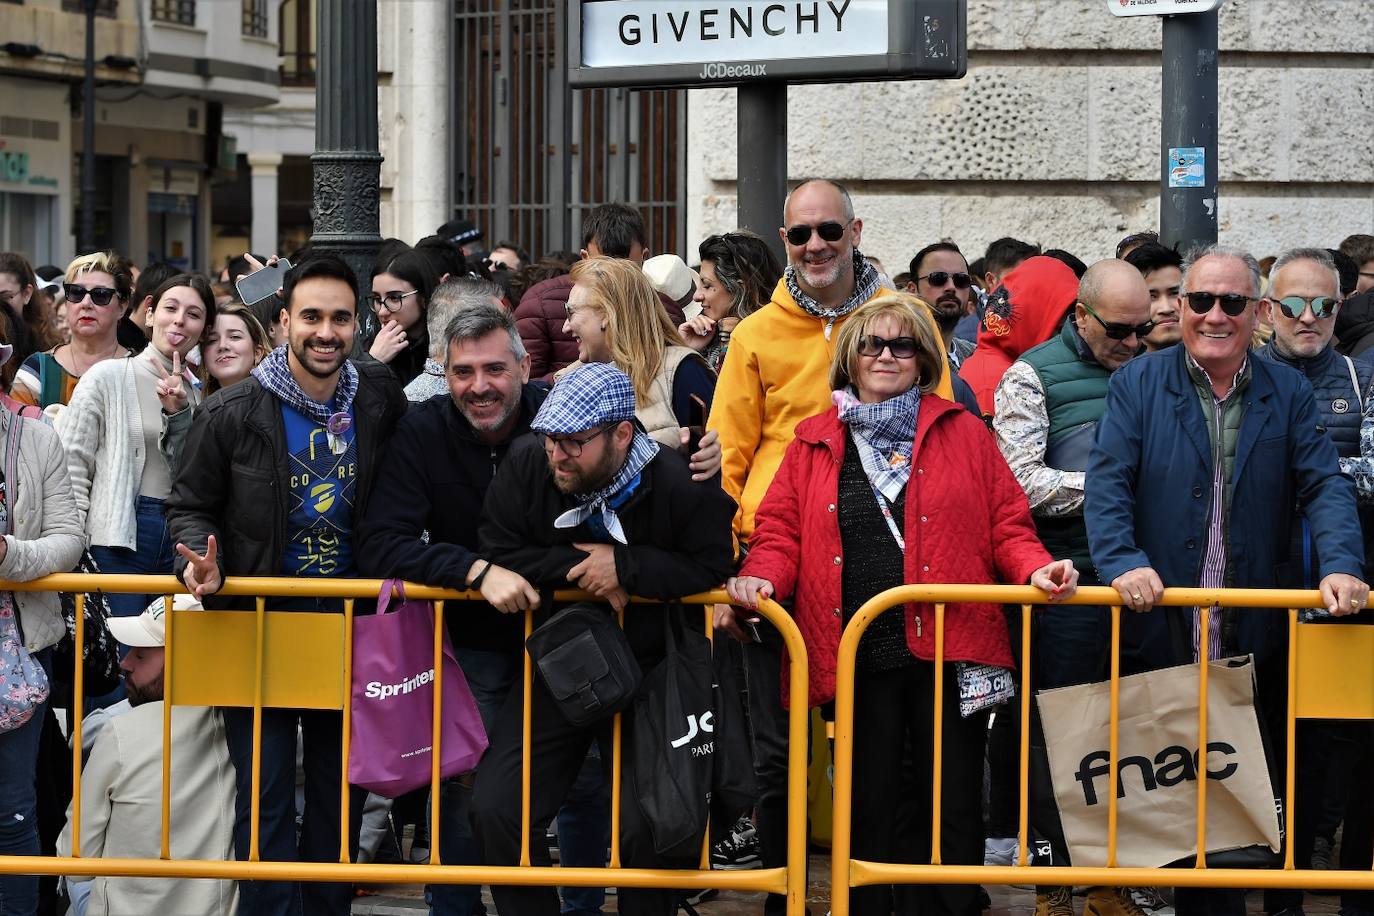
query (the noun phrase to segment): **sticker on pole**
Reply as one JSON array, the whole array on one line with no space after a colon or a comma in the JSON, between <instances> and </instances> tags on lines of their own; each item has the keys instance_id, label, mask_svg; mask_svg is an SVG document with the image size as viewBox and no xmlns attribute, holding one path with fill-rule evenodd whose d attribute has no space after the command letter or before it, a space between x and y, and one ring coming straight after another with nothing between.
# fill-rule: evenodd
<instances>
[{"instance_id":1,"label":"sticker on pole","mask_svg":"<svg viewBox=\"0 0 1374 916\"><path fill-rule=\"evenodd\" d=\"M1168 188L1205 188L1206 166L1205 148L1193 147L1191 148L1173 148L1169 149Z\"/></svg>"},{"instance_id":2,"label":"sticker on pole","mask_svg":"<svg viewBox=\"0 0 1374 916\"><path fill-rule=\"evenodd\" d=\"M1120 17L1191 14L1210 12L1220 7L1222 0L1107 0L1108 9L1114 15Z\"/></svg>"}]
</instances>

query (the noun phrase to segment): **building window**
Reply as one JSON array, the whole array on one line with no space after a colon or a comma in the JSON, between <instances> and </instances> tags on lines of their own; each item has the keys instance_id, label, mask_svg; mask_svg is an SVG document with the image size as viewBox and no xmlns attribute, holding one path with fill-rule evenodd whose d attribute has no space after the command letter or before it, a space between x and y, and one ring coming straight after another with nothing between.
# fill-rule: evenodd
<instances>
[{"instance_id":1,"label":"building window","mask_svg":"<svg viewBox=\"0 0 1374 916\"><path fill-rule=\"evenodd\" d=\"M267 0L242 0L242 35L261 38L268 38L268 19Z\"/></svg>"},{"instance_id":2,"label":"building window","mask_svg":"<svg viewBox=\"0 0 1374 916\"><path fill-rule=\"evenodd\" d=\"M196 19L195 0L152 0L152 17L155 21L166 22L189 26L194 26Z\"/></svg>"},{"instance_id":3,"label":"building window","mask_svg":"<svg viewBox=\"0 0 1374 916\"><path fill-rule=\"evenodd\" d=\"M315 0L283 0L280 9L280 51L283 61L281 69L281 82L282 86L311 87L315 86L316 50L314 28Z\"/></svg>"},{"instance_id":4,"label":"building window","mask_svg":"<svg viewBox=\"0 0 1374 916\"><path fill-rule=\"evenodd\" d=\"M117 13L117 0L96 0L95 11L97 15L115 19ZM62 0L62 8L64 12L85 13L85 3L81 0Z\"/></svg>"}]
</instances>

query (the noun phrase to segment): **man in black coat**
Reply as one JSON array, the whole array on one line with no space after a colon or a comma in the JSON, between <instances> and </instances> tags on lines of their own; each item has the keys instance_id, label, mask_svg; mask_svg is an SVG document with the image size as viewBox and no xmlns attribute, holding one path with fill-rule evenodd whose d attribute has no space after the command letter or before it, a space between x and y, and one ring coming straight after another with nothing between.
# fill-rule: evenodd
<instances>
[{"instance_id":1,"label":"man in black coat","mask_svg":"<svg viewBox=\"0 0 1374 916\"><path fill-rule=\"evenodd\" d=\"M730 524L736 506L714 482L696 483L682 457L658 446L634 421L634 390L627 376L607 364L581 365L558 382L531 425L540 440L519 443L507 457L489 491L480 530L482 554L542 589L581 588L625 613L626 635L642 670L649 670L662 658L665 615L679 612L671 603L627 606L631 594L671 602L674 598L716 587L734 567ZM478 831L488 864L513 865L520 860L523 691L515 690L503 710L477 774L474 804ZM565 719L538 675L532 686L531 835L541 836L576 774L591 742L609 737L610 718L579 728ZM696 858L678 862L657 853L633 792L623 796L620 847L626 867L693 867ZM558 900L553 888L493 887L497 907L507 916L558 916ZM676 905L672 891L622 888L618 906L628 916L670 916ZM547 853L539 843L531 852L536 864L547 864Z\"/></svg>"}]
</instances>

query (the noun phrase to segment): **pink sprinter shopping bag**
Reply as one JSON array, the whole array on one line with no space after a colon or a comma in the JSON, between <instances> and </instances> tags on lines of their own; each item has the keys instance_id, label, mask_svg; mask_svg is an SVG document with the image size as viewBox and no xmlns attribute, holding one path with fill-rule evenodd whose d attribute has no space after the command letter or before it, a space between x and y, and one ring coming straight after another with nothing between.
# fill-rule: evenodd
<instances>
[{"instance_id":1,"label":"pink sprinter shopping bag","mask_svg":"<svg viewBox=\"0 0 1374 916\"><path fill-rule=\"evenodd\" d=\"M401 580L387 580L382 587L376 616L358 616L354 622L351 699L351 740L348 771L349 783L384 797L394 798L430 783L433 746L434 681L434 608L430 601L407 601ZM448 778L474 769L489 744L477 706L445 631L443 637L441 759L440 775ZM393 589L399 597L397 603L392 602Z\"/></svg>"}]
</instances>

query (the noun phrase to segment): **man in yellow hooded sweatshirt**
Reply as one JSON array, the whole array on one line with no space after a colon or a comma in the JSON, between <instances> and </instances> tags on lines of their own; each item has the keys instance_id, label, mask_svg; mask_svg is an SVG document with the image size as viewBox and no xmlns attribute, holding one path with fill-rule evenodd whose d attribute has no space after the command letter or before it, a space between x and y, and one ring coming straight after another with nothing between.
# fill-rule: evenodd
<instances>
[{"instance_id":1,"label":"man in yellow hooded sweatshirt","mask_svg":"<svg viewBox=\"0 0 1374 916\"><path fill-rule=\"evenodd\" d=\"M863 225L844 186L828 179L808 179L793 189L786 201L780 230L789 263L769 302L737 325L717 385L707 428L718 430L722 452L722 486L739 505L733 528L743 551L753 530L755 510L763 498L800 421L827 409L832 401L828 380L838 328L857 307L885 290L881 276L858 252ZM720 847L738 847L755 830L763 868L785 866L787 729L780 698L781 635L764 621L756 626L759 641L746 644L745 656L756 773L760 793L755 829L743 822L712 853L713 865L732 867ZM780 916L785 910L785 897L769 894L764 911L767 916ZM936 392L948 399L952 394L947 370Z\"/></svg>"}]
</instances>

